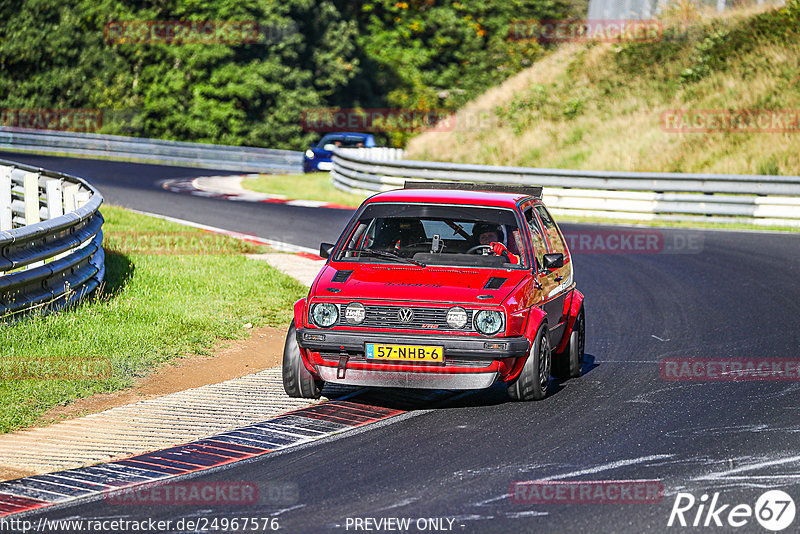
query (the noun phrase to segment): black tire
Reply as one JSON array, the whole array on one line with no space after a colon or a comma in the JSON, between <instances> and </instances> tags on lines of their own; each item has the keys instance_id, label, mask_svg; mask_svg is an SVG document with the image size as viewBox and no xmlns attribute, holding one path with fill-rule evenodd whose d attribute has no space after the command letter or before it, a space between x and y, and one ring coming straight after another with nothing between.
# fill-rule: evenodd
<instances>
[{"instance_id":1,"label":"black tire","mask_svg":"<svg viewBox=\"0 0 800 534\"><path fill-rule=\"evenodd\" d=\"M297 343L295 326L293 321L289 328L286 339L283 357L282 370L283 385L286 393L291 397L314 399L319 398L324 384L322 380L316 379L311 375L302 362L299 347Z\"/></svg>"},{"instance_id":2,"label":"black tire","mask_svg":"<svg viewBox=\"0 0 800 534\"><path fill-rule=\"evenodd\" d=\"M581 374L584 360L585 346L585 317L583 305L577 315L566 349L561 353L556 354L553 359L553 375L559 378L578 378Z\"/></svg>"},{"instance_id":3,"label":"black tire","mask_svg":"<svg viewBox=\"0 0 800 534\"><path fill-rule=\"evenodd\" d=\"M547 325L545 324L540 327L528 357L518 378L508 385L508 393L511 398L518 401L527 401L543 399L547 395L550 378L551 364L551 353Z\"/></svg>"}]
</instances>

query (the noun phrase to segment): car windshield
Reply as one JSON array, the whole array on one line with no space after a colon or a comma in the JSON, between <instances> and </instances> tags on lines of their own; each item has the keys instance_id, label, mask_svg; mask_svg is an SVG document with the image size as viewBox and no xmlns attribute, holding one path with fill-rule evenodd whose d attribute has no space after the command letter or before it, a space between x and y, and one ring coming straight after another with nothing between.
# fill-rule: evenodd
<instances>
[{"instance_id":1,"label":"car windshield","mask_svg":"<svg viewBox=\"0 0 800 534\"><path fill-rule=\"evenodd\" d=\"M349 228L348 237L334 258L339 261L380 263L413 261L428 265L506 268L521 268L525 266L522 241L515 215L511 209L462 206L411 204L403 205L386 203L369 205ZM492 243L501 243L509 253L497 255L492 249ZM519 258L519 262L514 264L514 258Z\"/></svg>"},{"instance_id":2,"label":"car windshield","mask_svg":"<svg viewBox=\"0 0 800 534\"><path fill-rule=\"evenodd\" d=\"M323 147L328 144L337 144L341 147L348 148L364 146L365 141L365 137L361 136L336 134L329 134L324 136L318 144L318 146Z\"/></svg>"}]
</instances>

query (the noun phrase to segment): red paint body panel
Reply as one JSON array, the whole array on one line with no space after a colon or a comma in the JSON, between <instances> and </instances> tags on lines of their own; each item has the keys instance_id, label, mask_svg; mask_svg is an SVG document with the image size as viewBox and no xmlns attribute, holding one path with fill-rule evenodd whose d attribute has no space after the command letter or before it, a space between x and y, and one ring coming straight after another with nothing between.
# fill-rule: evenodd
<instances>
[{"instance_id":1,"label":"red paint body panel","mask_svg":"<svg viewBox=\"0 0 800 534\"><path fill-rule=\"evenodd\" d=\"M294 317L295 327L298 329L303 327L305 320L304 318L307 317L306 308L307 298L302 298L297 301L294 305Z\"/></svg>"},{"instance_id":2,"label":"red paint body panel","mask_svg":"<svg viewBox=\"0 0 800 534\"><path fill-rule=\"evenodd\" d=\"M435 303L489 304L498 305L506 299L520 282L530 275L530 271L521 269L458 268L450 267L418 267L413 265L395 264L381 264L377 265L346 262L336 262L334 267L330 263L323 268L317 278L314 296L324 300L359 300L367 298L371 300L395 300ZM483 289L489 279L493 277L509 278L497 291ZM354 270L346 283L336 283L331 280L338 270ZM494 295L492 300L484 300L478 299L478 295ZM340 291L334 293L328 292L326 288L334 288Z\"/></svg>"},{"instance_id":3,"label":"red paint body panel","mask_svg":"<svg viewBox=\"0 0 800 534\"><path fill-rule=\"evenodd\" d=\"M565 307L564 314L568 316L566 332L563 338L557 347L555 347L554 352L559 353L564 351L569 340L575 321L583 303L584 296L579 290L573 290L570 299L565 300Z\"/></svg>"}]
</instances>

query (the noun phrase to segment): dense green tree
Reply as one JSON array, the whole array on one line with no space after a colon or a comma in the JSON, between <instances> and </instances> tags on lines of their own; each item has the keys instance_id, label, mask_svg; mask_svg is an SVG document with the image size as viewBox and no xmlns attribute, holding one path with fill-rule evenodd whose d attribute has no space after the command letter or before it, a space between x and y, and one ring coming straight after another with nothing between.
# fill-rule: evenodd
<instances>
[{"instance_id":1,"label":"dense green tree","mask_svg":"<svg viewBox=\"0 0 800 534\"><path fill-rule=\"evenodd\" d=\"M105 110L102 132L172 139L301 149L318 134L302 130L300 118L304 110L317 107L398 107L418 110L453 109L486 88L528 65L541 51L537 44L507 39L512 20L563 17L569 8L560 0L478 0L463 3L450 0L316 0L158 0L150 2L127 0L22 0L0 4L0 108L88 108ZM108 41L108 24L120 21L257 21L261 30L259 42L206 44L198 43Z\"/></svg>"}]
</instances>

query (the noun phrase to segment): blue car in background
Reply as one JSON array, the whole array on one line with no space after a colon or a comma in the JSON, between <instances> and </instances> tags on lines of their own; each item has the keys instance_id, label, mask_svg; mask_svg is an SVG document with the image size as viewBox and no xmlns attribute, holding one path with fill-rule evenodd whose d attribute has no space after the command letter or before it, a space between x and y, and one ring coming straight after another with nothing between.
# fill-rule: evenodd
<instances>
[{"instance_id":1,"label":"blue car in background","mask_svg":"<svg viewBox=\"0 0 800 534\"><path fill-rule=\"evenodd\" d=\"M370 134L343 132L327 133L316 145L312 145L305 153L303 163L304 172L330 171L332 167L332 155L334 148L349 148L364 147L368 148L376 146L374 137Z\"/></svg>"}]
</instances>

